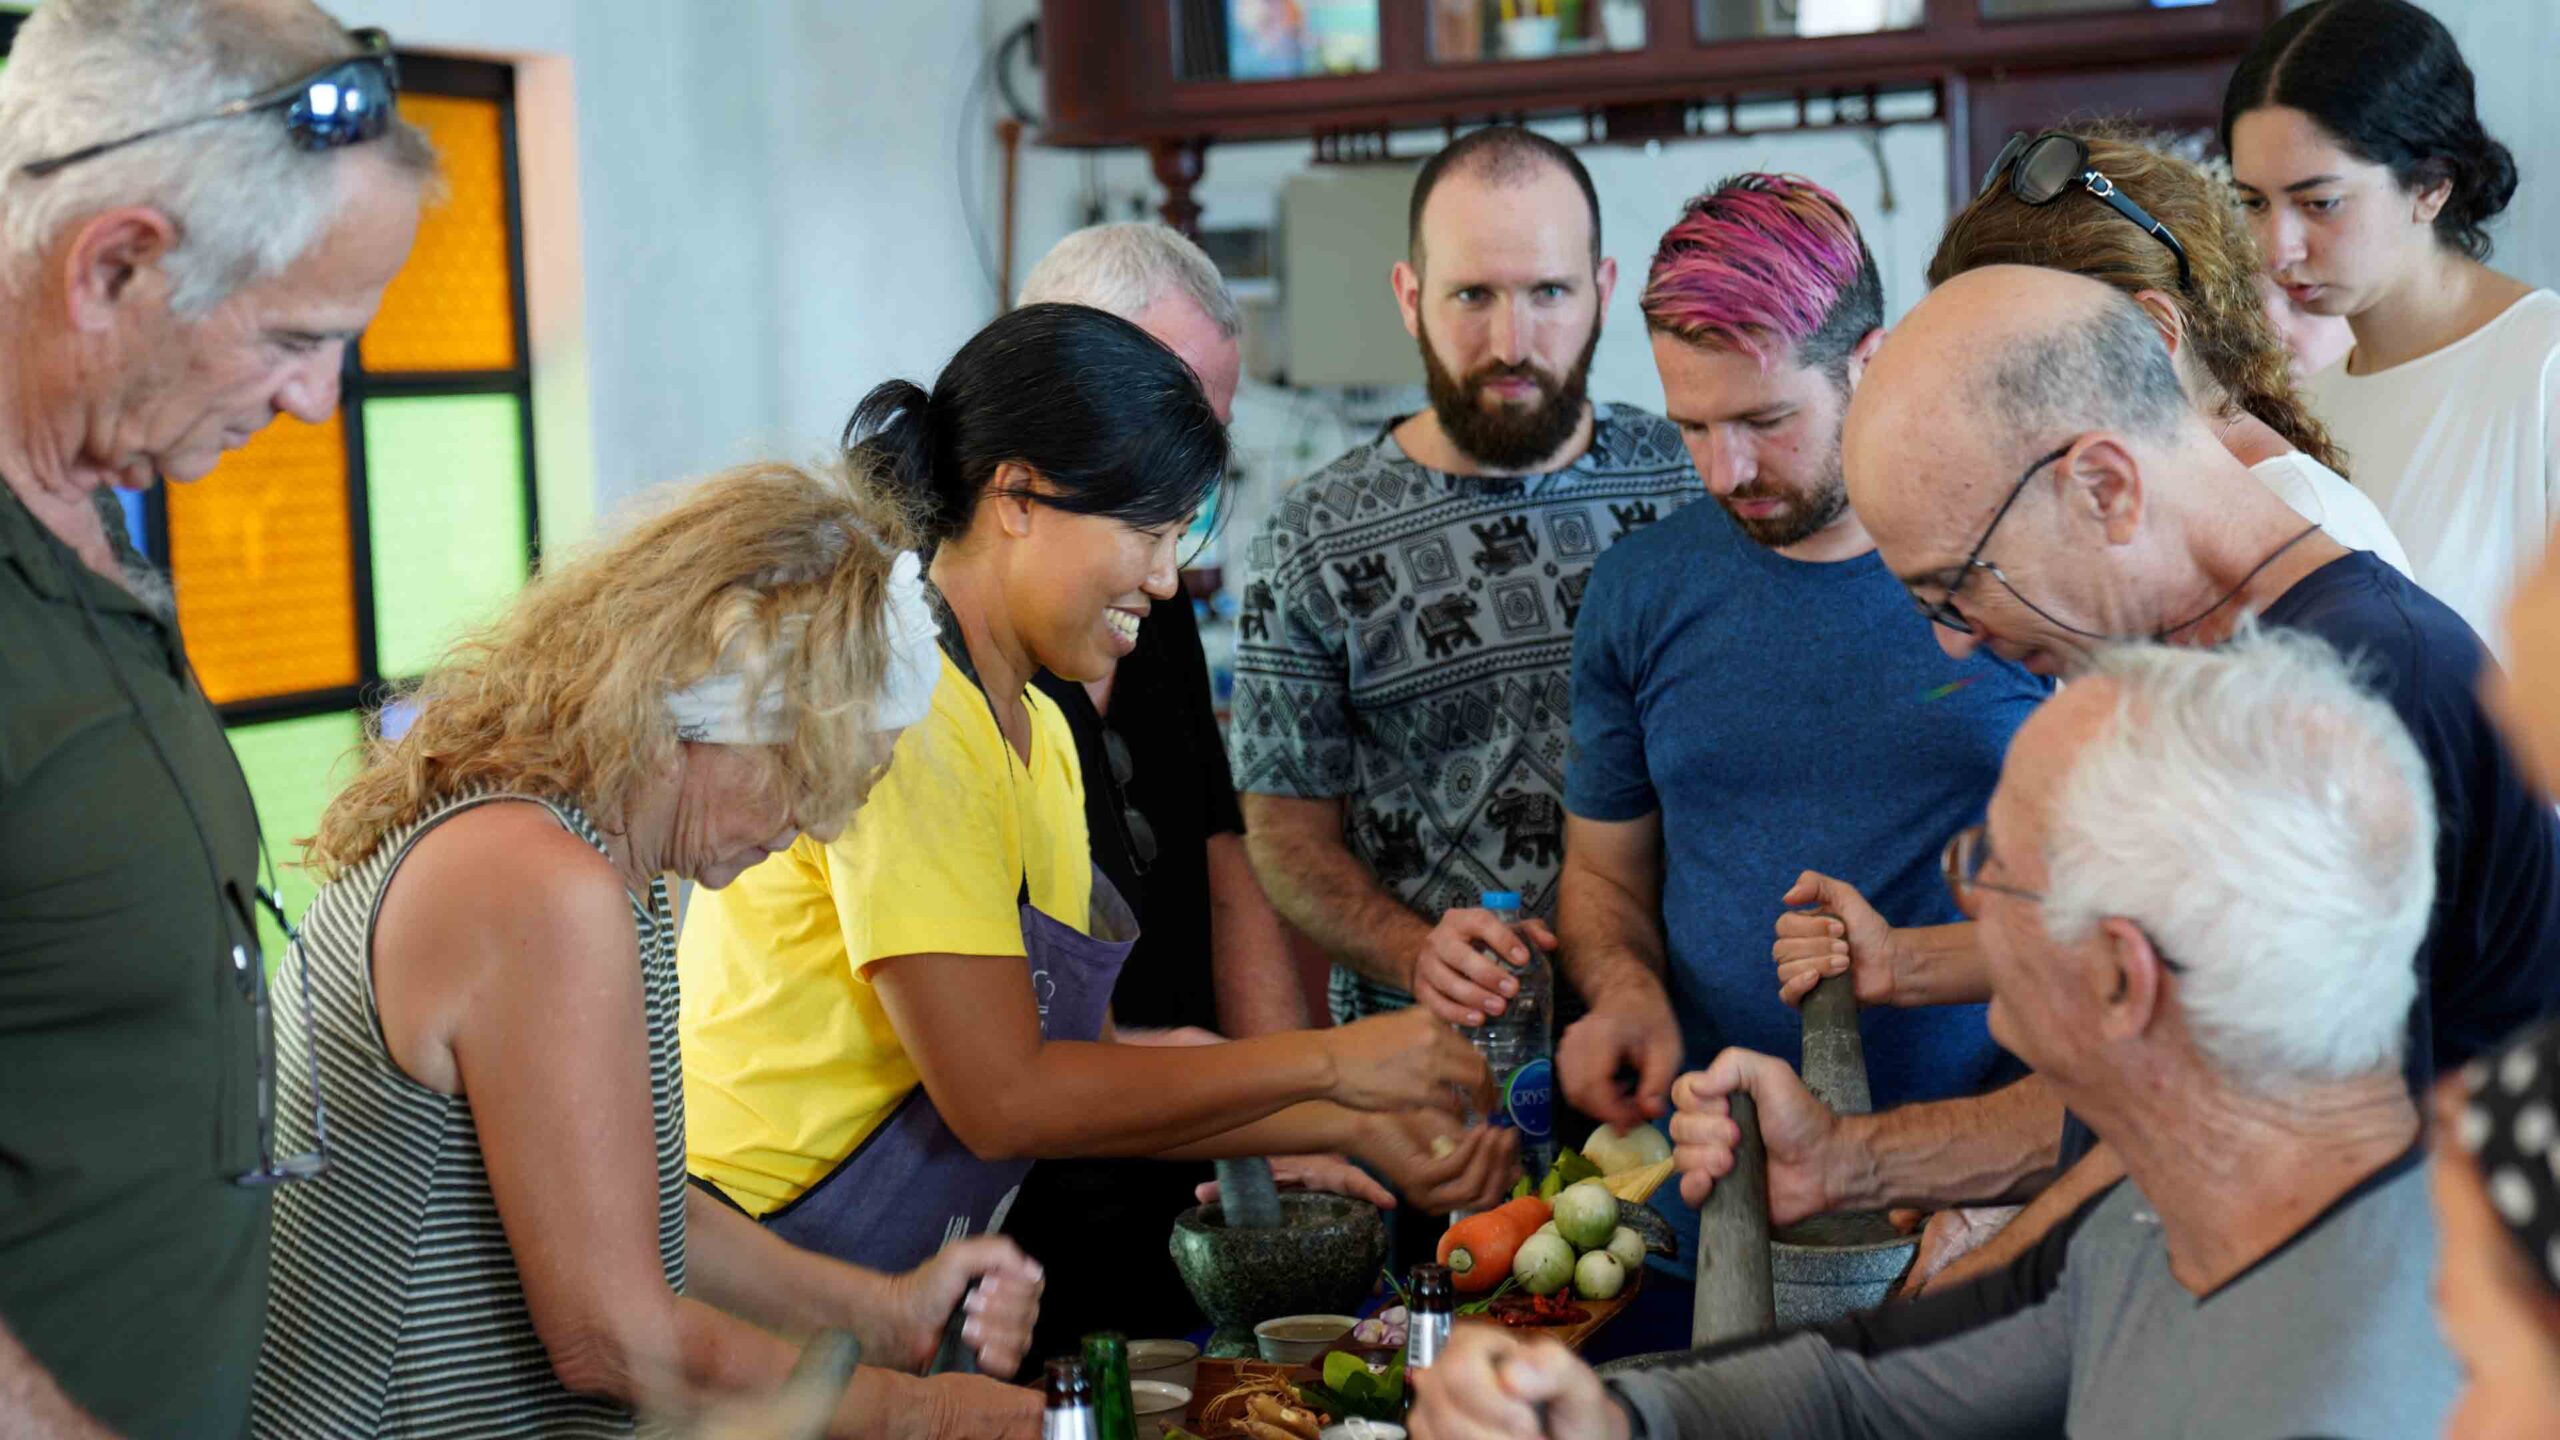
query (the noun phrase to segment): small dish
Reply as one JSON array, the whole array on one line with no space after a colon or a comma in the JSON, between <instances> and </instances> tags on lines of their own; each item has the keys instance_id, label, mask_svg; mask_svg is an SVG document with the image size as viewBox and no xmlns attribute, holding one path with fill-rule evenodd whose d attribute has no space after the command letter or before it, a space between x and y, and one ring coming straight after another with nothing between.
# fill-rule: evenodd
<instances>
[{"instance_id":1,"label":"small dish","mask_svg":"<svg viewBox=\"0 0 2560 1440\"><path fill-rule=\"evenodd\" d=\"M1270 1363L1295 1365L1311 1362L1346 1336L1357 1323L1356 1317L1336 1314L1314 1314L1277 1317L1259 1323L1253 1328L1257 1346L1263 1360Z\"/></svg>"},{"instance_id":2,"label":"small dish","mask_svg":"<svg viewBox=\"0 0 2560 1440\"><path fill-rule=\"evenodd\" d=\"M1402 1425L1392 1422L1376 1421L1353 1417L1327 1427L1320 1432L1320 1440L1407 1440L1407 1431Z\"/></svg>"},{"instance_id":3,"label":"small dish","mask_svg":"<svg viewBox=\"0 0 2560 1440\"><path fill-rule=\"evenodd\" d=\"M1192 1396L1191 1388L1157 1380L1137 1379L1130 1383L1137 1440L1163 1440L1167 1427L1182 1421Z\"/></svg>"},{"instance_id":4,"label":"small dish","mask_svg":"<svg viewBox=\"0 0 2560 1440\"><path fill-rule=\"evenodd\" d=\"M1194 1387L1200 1352L1197 1346L1186 1340L1174 1339L1132 1340L1127 1347L1130 1373L1133 1381L1149 1380L1167 1383L1188 1389Z\"/></svg>"}]
</instances>

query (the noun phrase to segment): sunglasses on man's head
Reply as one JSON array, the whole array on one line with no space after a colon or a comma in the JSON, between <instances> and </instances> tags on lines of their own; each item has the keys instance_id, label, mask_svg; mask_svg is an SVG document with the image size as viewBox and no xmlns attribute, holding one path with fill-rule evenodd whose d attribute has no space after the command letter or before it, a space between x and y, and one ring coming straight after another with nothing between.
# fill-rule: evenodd
<instances>
[{"instance_id":1,"label":"sunglasses on man's head","mask_svg":"<svg viewBox=\"0 0 2560 1440\"><path fill-rule=\"evenodd\" d=\"M342 59L271 89L227 103L210 112L162 124L21 166L20 174L37 179L102 155L199 124L272 110L282 110L288 132L298 148L309 151L336 149L375 139L387 129L396 110L398 67L387 33L377 28L348 32L364 53Z\"/></svg>"},{"instance_id":2,"label":"sunglasses on man's head","mask_svg":"<svg viewBox=\"0 0 2560 1440\"><path fill-rule=\"evenodd\" d=\"M1985 173L1978 193L1990 191L2006 175L2012 196L2032 208L2049 204L2074 189L2084 189L2167 246L2176 260L2181 290L2193 290L2189 257L2174 233L2119 190L2111 179L2091 166L2086 144L2077 137L2061 132L2047 132L2031 137L2023 132L2013 134Z\"/></svg>"}]
</instances>

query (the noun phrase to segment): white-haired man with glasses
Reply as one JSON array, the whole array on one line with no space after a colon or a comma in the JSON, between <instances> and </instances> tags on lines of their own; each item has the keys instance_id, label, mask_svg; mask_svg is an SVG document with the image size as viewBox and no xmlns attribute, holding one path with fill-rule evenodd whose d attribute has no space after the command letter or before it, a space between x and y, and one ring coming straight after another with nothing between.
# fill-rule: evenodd
<instances>
[{"instance_id":1,"label":"white-haired man with glasses","mask_svg":"<svg viewBox=\"0 0 2560 1440\"><path fill-rule=\"evenodd\" d=\"M1559 1344L1468 1326L1419 1382L1416 1440L1552 1437L1882 1437L1945 1440L1994 1434L2399 1437L2439 1434L2458 1374L2429 1314L2429 1219L2418 1110L2401 1073L2420 950L2436 895L2434 782L2402 720L2328 644L2296 631L2261 629L2217 650L2142 643L2105 648L2018 732L1984 821L1947 849L1953 897L1974 920L1994 1032L2121 1155L2130 1180L2081 1207L2014 1263L1957 1288L1825 1326L1744 1339L1652 1372L1603 1382ZM1676 1084L1683 1141L1731 1142L1721 1099L1743 1069L1783 1068L1745 1051Z\"/></svg>"},{"instance_id":2,"label":"white-haired man with glasses","mask_svg":"<svg viewBox=\"0 0 2560 1440\"><path fill-rule=\"evenodd\" d=\"M1883 555L1952 654L1985 647L2043 673L2069 673L2112 638L2147 638L2195 648L2222 643L2253 613L2263 625L2312 634L2357 663L2407 727L2429 769L2440 823L2435 908L2421 945L2403 1074L2411 1092L2560 1005L2560 828L2484 710L2478 684L2495 664L2460 617L2369 552L2346 550L2257 483L2184 398L2159 335L2131 299L2086 276L1996 265L1942 284L1893 333L1850 408L1843 451L1851 496ZM2037 1075L1990 1095L1831 1121L1786 1074L1722 1070L1699 1097L1714 1104L1737 1082L1758 1097L1781 1224L1801 1213L1905 1204L1936 1206L2037 1196L2007 1232L1964 1264L2001 1264L2122 1171L2120 1158L2065 1115L2049 1079ZM1891 928L1848 887L1834 885L1826 906L1840 937L1781 965L1781 982L1808 969L1851 972L1867 1004L1920 1005L1981 1000L1990 986L1977 925ZM1704 1137L1684 1165L1703 1187L1731 1164L1721 1145ZM2198 808L2226 803L2210 790L2193 790Z\"/></svg>"},{"instance_id":3,"label":"white-haired man with glasses","mask_svg":"<svg viewBox=\"0 0 2560 1440\"><path fill-rule=\"evenodd\" d=\"M335 411L342 357L407 255L435 168L431 147L395 111L396 69L379 34L352 35L306 0L49 0L20 29L0 84L0 308L9 383L0 387L0 1233L0 1434L46 1436L239 1434L265 1308L270 1187L318 1173L321 1157L274 1154L264 969L254 922L261 843L249 792L183 654L167 586L126 540L115 491L202 477L281 412L317 424Z\"/></svg>"}]
</instances>

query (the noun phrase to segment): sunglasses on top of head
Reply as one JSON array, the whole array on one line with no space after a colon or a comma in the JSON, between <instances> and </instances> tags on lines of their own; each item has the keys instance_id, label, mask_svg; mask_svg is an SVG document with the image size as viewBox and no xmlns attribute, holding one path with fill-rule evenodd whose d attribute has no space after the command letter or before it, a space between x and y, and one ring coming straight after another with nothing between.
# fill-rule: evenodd
<instances>
[{"instance_id":1,"label":"sunglasses on top of head","mask_svg":"<svg viewBox=\"0 0 2560 1440\"><path fill-rule=\"evenodd\" d=\"M2173 232L2119 190L2111 179L2091 165L2085 141L2066 133L2049 131L2031 137L2023 132L2012 135L1984 175L1979 192L1988 192L2006 176L2012 196L2028 206L2044 206L2077 189L2096 197L2167 247L2176 259L2181 290L2192 291L2192 274L2188 254Z\"/></svg>"},{"instance_id":2,"label":"sunglasses on top of head","mask_svg":"<svg viewBox=\"0 0 2560 1440\"><path fill-rule=\"evenodd\" d=\"M348 32L363 53L341 59L270 89L226 103L209 112L154 126L23 165L20 174L37 179L97 157L195 125L269 111L281 111L289 135L298 148L308 151L337 149L375 139L387 129L395 113L399 84L397 63L388 35L378 28Z\"/></svg>"}]
</instances>

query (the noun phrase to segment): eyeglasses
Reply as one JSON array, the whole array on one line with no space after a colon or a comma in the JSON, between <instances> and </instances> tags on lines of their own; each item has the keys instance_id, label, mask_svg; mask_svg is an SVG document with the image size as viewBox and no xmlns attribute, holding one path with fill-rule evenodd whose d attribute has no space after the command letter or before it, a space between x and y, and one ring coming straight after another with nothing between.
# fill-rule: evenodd
<instances>
[{"instance_id":1,"label":"eyeglasses","mask_svg":"<svg viewBox=\"0 0 2560 1440\"><path fill-rule=\"evenodd\" d=\"M209 113L173 121L21 166L20 174L37 179L102 155L191 126L271 110L283 110L288 132L297 146L308 152L335 149L375 139L387 129L395 112L399 86L397 62L386 31L371 28L349 31L349 37L365 52L330 64L277 87L223 104Z\"/></svg>"},{"instance_id":2,"label":"eyeglasses","mask_svg":"<svg viewBox=\"0 0 2560 1440\"><path fill-rule=\"evenodd\" d=\"M2044 894L1980 879L1981 871L1991 855L1985 824L1976 824L1959 831L1949 838L1941 853L1941 874L1950 894L1961 907L1968 907L1971 892L1986 890L2041 904Z\"/></svg>"},{"instance_id":3,"label":"eyeglasses","mask_svg":"<svg viewBox=\"0 0 2560 1440\"><path fill-rule=\"evenodd\" d=\"M1973 546L1941 596L1933 600L1914 591L1911 596L1920 613L1932 623L1968 636L1977 633L1976 626L1952 603L1974 571L1986 571L2023 606L2050 624L2075 635L2096 639L2108 638L2066 623L2030 601L1996 564L1980 558L1991 537L2037 471L2067 455L2072 445L2067 443L2035 460L2020 476Z\"/></svg>"},{"instance_id":4,"label":"eyeglasses","mask_svg":"<svg viewBox=\"0 0 2560 1440\"><path fill-rule=\"evenodd\" d=\"M250 990L256 1029L256 1098L259 1166L234 1178L236 1185L266 1187L317 1178L331 1166L318 1058L318 1046L307 951L299 968L302 1023L313 1108L313 1150L279 1160L275 1153L277 1102L277 1071L270 985L252 924L247 942L235 941L230 954L236 974ZM274 891L262 884L255 889L257 905L275 921L286 938L288 953L301 947L301 938Z\"/></svg>"},{"instance_id":5,"label":"eyeglasses","mask_svg":"<svg viewBox=\"0 0 2560 1440\"><path fill-rule=\"evenodd\" d=\"M2188 254L2172 232L2117 188L2111 179L2090 165L2086 144L2074 135L2050 131L2031 137L2022 131L2011 136L1985 174L1979 191L1987 192L2006 175L2012 195L2024 204L2038 207L2049 204L2074 188L2086 190L2168 247L2177 261L2180 289L2192 291L2192 274Z\"/></svg>"},{"instance_id":6,"label":"eyeglasses","mask_svg":"<svg viewBox=\"0 0 2560 1440\"><path fill-rule=\"evenodd\" d=\"M1941 876L1957 906L1970 915L1975 892L1990 891L2042 905L2046 894L1982 879L1981 871L1993 856L1985 824L1975 824L1953 834L1941 852ZM2188 969L2151 941L2153 952L2170 973L2184 975Z\"/></svg>"},{"instance_id":7,"label":"eyeglasses","mask_svg":"<svg viewBox=\"0 0 2560 1440\"><path fill-rule=\"evenodd\" d=\"M1150 823L1127 799L1127 788L1134 774L1133 759L1123 737L1115 730L1105 725L1103 732L1104 748L1119 805L1123 833L1135 872L1143 877L1150 869L1158 854L1158 841Z\"/></svg>"}]
</instances>

